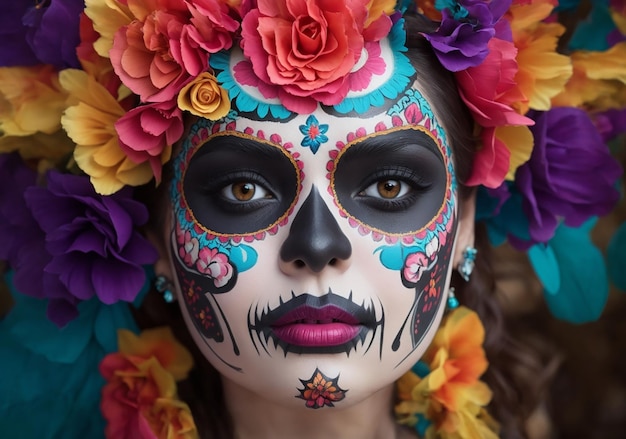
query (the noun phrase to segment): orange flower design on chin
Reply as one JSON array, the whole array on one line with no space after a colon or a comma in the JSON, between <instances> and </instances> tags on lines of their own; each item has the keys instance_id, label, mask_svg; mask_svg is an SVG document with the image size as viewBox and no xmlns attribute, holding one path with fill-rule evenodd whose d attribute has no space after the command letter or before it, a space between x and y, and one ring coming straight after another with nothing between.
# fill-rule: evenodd
<instances>
[{"instance_id":1,"label":"orange flower design on chin","mask_svg":"<svg viewBox=\"0 0 626 439\"><path fill-rule=\"evenodd\" d=\"M307 407L315 409L321 408L325 406L333 407L335 402L342 401L345 397L346 390L341 389L337 384L338 376L334 378L329 378L317 369L309 380L300 380L304 387L302 389L298 389L300 393L297 397L305 400Z\"/></svg>"}]
</instances>

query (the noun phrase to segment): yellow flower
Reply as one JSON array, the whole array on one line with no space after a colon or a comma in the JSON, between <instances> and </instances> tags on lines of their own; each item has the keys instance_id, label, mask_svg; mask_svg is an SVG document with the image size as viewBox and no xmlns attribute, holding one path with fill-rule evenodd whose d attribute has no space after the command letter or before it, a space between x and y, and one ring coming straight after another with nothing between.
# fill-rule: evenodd
<instances>
[{"instance_id":1,"label":"yellow flower","mask_svg":"<svg viewBox=\"0 0 626 439\"><path fill-rule=\"evenodd\" d=\"M187 404L177 399L159 398L155 402L152 410L155 418L151 425L153 430L159 439L197 439L199 436L190 410Z\"/></svg>"},{"instance_id":2,"label":"yellow flower","mask_svg":"<svg viewBox=\"0 0 626 439\"><path fill-rule=\"evenodd\" d=\"M398 396L401 401L396 407L396 413L402 422L415 424L415 414L421 414L433 424L427 432L427 438L438 437L448 439L496 439L498 426L487 414L483 408L491 400L491 392L487 385L479 380L488 365L482 345L484 338L484 329L477 315L468 309L462 306L448 315L445 322L437 332L433 341L422 359L430 368L430 373L421 379L411 371L397 381Z\"/></svg>"},{"instance_id":3,"label":"yellow flower","mask_svg":"<svg viewBox=\"0 0 626 439\"><path fill-rule=\"evenodd\" d=\"M228 92L219 85L215 76L207 72L203 72L191 82L183 87L179 93L177 102L180 109L188 111L195 115L211 120L218 120L227 115L231 107Z\"/></svg>"},{"instance_id":4,"label":"yellow flower","mask_svg":"<svg viewBox=\"0 0 626 439\"><path fill-rule=\"evenodd\" d=\"M501 141L506 145L510 152L509 163L509 170L506 176L507 180L512 181L518 167L527 162L530 158L534 144L533 135L528 126L500 126L495 128L495 135L497 139Z\"/></svg>"},{"instance_id":5,"label":"yellow flower","mask_svg":"<svg viewBox=\"0 0 626 439\"><path fill-rule=\"evenodd\" d=\"M394 13L396 1L394 0L370 0L367 6L368 12L368 16L364 26L366 28L383 14L390 15Z\"/></svg>"},{"instance_id":6,"label":"yellow flower","mask_svg":"<svg viewBox=\"0 0 626 439\"><path fill-rule=\"evenodd\" d=\"M573 62L574 74L566 86L565 91L553 98L552 102L553 106L573 106L577 107L584 106L590 110L602 111L607 109L623 107L626 103L626 93L624 93L624 84L626 84L626 42L621 42L603 52L576 51L571 56Z\"/></svg>"},{"instance_id":7,"label":"yellow flower","mask_svg":"<svg viewBox=\"0 0 626 439\"><path fill-rule=\"evenodd\" d=\"M545 111L551 108L551 98L562 92L567 82L572 75L572 64L568 56L557 53L558 38L565 32L565 27L557 23L544 23L543 21L552 11L554 6L551 0L542 0L530 3L513 5L510 9L508 18L511 23L514 44L518 50L517 60L519 69L514 79L529 101L516 103L514 106L521 114L525 114L529 108Z\"/></svg>"},{"instance_id":8,"label":"yellow flower","mask_svg":"<svg viewBox=\"0 0 626 439\"><path fill-rule=\"evenodd\" d=\"M52 134L60 129L60 119L66 105L66 94L61 88L58 81L58 75L52 66L45 65L30 67L0 67L0 131L7 136L28 136L40 132Z\"/></svg>"},{"instance_id":9,"label":"yellow flower","mask_svg":"<svg viewBox=\"0 0 626 439\"><path fill-rule=\"evenodd\" d=\"M100 38L93 44L96 51L100 56L108 58L108 53L112 46L115 33L122 27L131 23L134 17L126 3L116 0L85 0L85 7L84 12L92 21L95 30L100 34Z\"/></svg>"},{"instance_id":10,"label":"yellow flower","mask_svg":"<svg viewBox=\"0 0 626 439\"><path fill-rule=\"evenodd\" d=\"M4 136L0 137L0 153L6 153L16 151L26 160L39 159L44 159L44 161L49 161L53 164L67 155L74 149L75 144L69 139L64 131L61 129L52 134L47 134L38 132L30 136Z\"/></svg>"},{"instance_id":11,"label":"yellow flower","mask_svg":"<svg viewBox=\"0 0 626 439\"><path fill-rule=\"evenodd\" d=\"M119 352L128 356L149 357L153 356L158 360L160 365L171 374L178 381L186 378L188 373L193 366L193 360L191 355L184 346L177 341L168 327L162 327L143 331L139 337L132 332L125 330L118 330L118 336Z\"/></svg>"},{"instance_id":12,"label":"yellow flower","mask_svg":"<svg viewBox=\"0 0 626 439\"><path fill-rule=\"evenodd\" d=\"M137 164L131 161L121 150L114 124L125 112L116 99L107 89L82 70L68 69L60 73L61 84L70 94L70 99L75 103L67 109L61 120L63 127L69 136L77 145L74 152L74 158L77 164L90 178L91 182L98 193L106 195L114 193L126 185L136 186L147 183L154 176L148 162Z\"/></svg>"}]
</instances>

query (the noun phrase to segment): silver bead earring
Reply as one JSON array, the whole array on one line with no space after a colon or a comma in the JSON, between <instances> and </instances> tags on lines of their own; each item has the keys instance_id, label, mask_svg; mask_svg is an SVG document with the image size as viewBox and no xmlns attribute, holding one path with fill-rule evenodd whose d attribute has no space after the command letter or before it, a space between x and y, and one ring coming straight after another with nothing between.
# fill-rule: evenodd
<instances>
[{"instance_id":1,"label":"silver bead earring","mask_svg":"<svg viewBox=\"0 0 626 439\"><path fill-rule=\"evenodd\" d=\"M475 262L477 253L477 249L471 246L467 246L462 254L463 259L458 267L458 271L463 279L467 282L470 278L475 266Z\"/></svg>"},{"instance_id":2,"label":"silver bead earring","mask_svg":"<svg viewBox=\"0 0 626 439\"><path fill-rule=\"evenodd\" d=\"M160 275L155 278L154 285L156 291L160 293L166 303L173 303L175 300L173 289L173 285L171 281L165 276Z\"/></svg>"}]
</instances>

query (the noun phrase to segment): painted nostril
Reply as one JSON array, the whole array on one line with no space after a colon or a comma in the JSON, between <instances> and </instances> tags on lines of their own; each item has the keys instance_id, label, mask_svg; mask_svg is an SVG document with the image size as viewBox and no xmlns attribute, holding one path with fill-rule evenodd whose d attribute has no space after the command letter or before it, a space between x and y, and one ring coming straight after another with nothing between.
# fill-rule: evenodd
<instances>
[{"instance_id":1,"label":"painted nostril","mask_svg":"<svg viewBox=\"0 0 626 439\"><path fill-rule=\"evenodd\" d=\"M324 201L314 186L307 198L294 218L289 231L289 235L281 247L280 256L283 261L294 263L297 268L307 267L316 273L321 271L327 266L336 266L340 260L347 260L351 255L351 243L344 234Z\"/></svg>"}]
</instances>

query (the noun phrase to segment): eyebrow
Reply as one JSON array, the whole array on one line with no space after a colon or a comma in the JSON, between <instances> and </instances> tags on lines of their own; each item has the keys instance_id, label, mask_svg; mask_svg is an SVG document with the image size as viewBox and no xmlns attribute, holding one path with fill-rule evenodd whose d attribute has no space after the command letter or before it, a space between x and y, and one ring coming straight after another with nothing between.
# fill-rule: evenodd
<instances>
[{"instance_id":1,"label":"eyebrow","mask_svg":"<svg viewBox=\"0 0 626 439\"><path fill-rule=\"evenodd\" d=\"M215 152L227 151L235 153L249 154L253 154L259 157L275 158L284 156L284 151L281 151L282 145L276 144L262 139L258 139L243 133L232 131L218 133L212 137L201 146L195 155L198 157Z\"/></svg>"},{"instance_id":2,"label":"eyebrow","mask_svg":"<svg viewBox=\"0 0 626 439\"><path fill-rule=\"evenodd\" d=\"M351 148L351 153L361 155L382 155L403 150L410 145L415 145L423 147L431 152L443 161L442 152L433 139L423 131L407 127L406 129L400 129L387 132L380 132L358 140L358 143L353 141L353 148Z\"/></svg>"}]
</instances>

